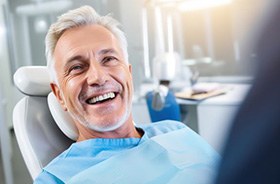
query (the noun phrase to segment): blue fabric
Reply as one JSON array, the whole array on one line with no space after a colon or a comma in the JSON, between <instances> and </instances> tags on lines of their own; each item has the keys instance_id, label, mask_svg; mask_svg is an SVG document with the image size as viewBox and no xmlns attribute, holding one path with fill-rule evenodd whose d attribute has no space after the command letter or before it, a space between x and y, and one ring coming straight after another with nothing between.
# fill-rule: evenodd
<instances>
[{"instance_id":1,"label":"blue fabric","mask_svg":"<svg viewBox=\"0 0 280 184\"><path fill-rule=\"evenodd\" d=\"M158 111L153 109L152 107L153 93L154 92L148 92L146 96L146 101L148 108L150 117L152 122L156 122L164 120L170 120L181 121L181 116L179 104L177 103L176 98L173 93L169 90L167 95L165 98L165 103L163 109Z\"/></svg>"},{"instance_id":2,"label":"blue fabric","mask_svg":"<svg viewBox=\"0 0 280 184\"><path fill-rule=\"evenodd\" d=\"M165 121L141 127L145 133L141 138L105 139L92 139L72 144L72 146L51 162L43 171L35 181L35 183L63 183L67 182L78 183L146 183L146 181L153 183L175 183L179 181L189 181L192 183L203 183L205 179L208 180L213 173L216 164L219 157L215 151L195 133L183 124L173 121Z\"/></svg>"}]
</instances>

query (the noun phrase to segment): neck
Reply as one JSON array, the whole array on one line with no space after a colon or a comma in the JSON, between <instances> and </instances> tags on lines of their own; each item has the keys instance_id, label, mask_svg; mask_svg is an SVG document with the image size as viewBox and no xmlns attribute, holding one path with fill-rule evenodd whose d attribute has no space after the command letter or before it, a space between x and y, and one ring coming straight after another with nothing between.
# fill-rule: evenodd
<instances>
[{"instance_id":1,"label":"neck","mask_svg":"<svg viewBox=\"0 0 280 184\"><path fill-rule=\"evenodd\" d=\"M133 120L131 115L126 122L120 127L112 131L102 132L95 131L83 126L79 123L76 124L79 131L79 136L77 142L89 139L96 138L138 138L142 137L142 133L138 131L134 125Z\"/></svg>"}]
</instances>

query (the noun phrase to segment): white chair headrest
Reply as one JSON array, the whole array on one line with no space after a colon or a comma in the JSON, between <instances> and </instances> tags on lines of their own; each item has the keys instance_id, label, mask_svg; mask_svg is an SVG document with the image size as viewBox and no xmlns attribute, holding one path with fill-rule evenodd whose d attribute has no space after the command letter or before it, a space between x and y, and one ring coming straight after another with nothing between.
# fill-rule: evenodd
<instances>
[{"instance_id":1,"label":"white chair headrest","mask_svg":"<svg viewBox=\"0 0 280 184\"><path fill-rule=\"evenodd\" d=\"M54 119L61 130L61 131L71 139L76 141L78 137L78 131L74 121L73 120L70 116L68 112L64 111L53 93L52 91L48 96L48 102L49 108Z\"/></svg>"},{"instance_id":2,"label":"white chair headrest","mask_svg":"<svg viewBox=\"0 0 280 184\"><path fill-rule=\"evenodd\" d=\"M51 91L49 74L46 66L25 66L19 68L14 75L14 82L17 88L23 93L30 96L48 96L48 103L51 114L58 126L64 134L68 137L73 140L77 140L78 135L78 131L73 120L68 113L63 110L59 103L56 99L55 95Z\"/></svg>"},{"instance_id":3,"label":"white chair headrest","mask_svg":"<svg viewBox=\"0 0 280 184\"><path fill-rule=\"evenodd\" d=\"M44 66L23 66L25 67L20 67L15 73L13 79L14 77L14 82L17 88L23 93L27 95L36 96L46 96L51 92L49 75L46 67Z\"/></svg>"}]
</instances>

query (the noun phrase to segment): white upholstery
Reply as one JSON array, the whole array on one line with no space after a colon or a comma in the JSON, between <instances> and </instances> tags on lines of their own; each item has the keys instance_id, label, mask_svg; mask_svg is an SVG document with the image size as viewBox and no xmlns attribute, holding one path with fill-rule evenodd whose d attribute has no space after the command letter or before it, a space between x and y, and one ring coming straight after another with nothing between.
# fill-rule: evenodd
<instances>
[{"instance_id":1,"label":"white upholstery","mask_svg":"<svg viewBox=\"0 0 280 184\"><path fill-rule=\"evenodd\" d=\"M49 77L46 66L28 66L26 67L22 67L18 69L14 75L14 82L17 87L22 93L30 95L41 96L46 96L51 90L51 89L49 85Z\"/></svg>"},{"instance_id":2,"label":"white upholstery","mask_svg":"<svg viewBox=\"0 0 280 184\"><path fill-rule=\"evenodd\" d=\"M62 109L56 98L52 92L51 92L49 75L46 66L25 66L18 69L14 75L14 81L17 88L24 94L31 96L49 96L47 98L50 111L56 123L63 133L68 137L73 140L77 140L78 131L72 119L69 114Z\"/></svg>"},{"instance_id":3,"label":"white upholstery","mask_svg":"<svg viewBox=\"0 0 280 184\"><path fill-rule=\"evenodd\" d=\"M55 118L55 120L60 120L65 124L62 126L57 126L50 112L47 100L47 96L51 90L50 91L48 73L46 67L23 67L18 69L14 75L14 80L15 84L20 91L26 95L16 105L13 112L13 123L16 137L25 162L30 173L33 179L41 172L42 168L46 165L55 157L70 146L73 141L66 136L61 132L72 132L68 129L73 127L67 116L69 114L64 114L64 118ZM60 106L50 105L50 108L57 108L62 110ZM60 131L59 127L63 127L68 131ZM60 110L52 109L53 112L59 112ZM71 125L68 127L67 123ZM59 116L58 113L55 115ZM73 138L73 134L71 138Z\"/></svg>"},{"instance_id":4,"label":"white upholstery","mask_svg":"<svg viewBox=\"0 0 280 184\"><path fill-rule=\"evenodd\" d=\"M77 140L78 136L78 131L73 120L69 115L69 114L62 109L59 103L56 99L55 95L51 92L48 96L48 102L49 108L54 119L57 123L57 124L63 133L68 137L73 140Z\"/></svg>"}]
</instances>

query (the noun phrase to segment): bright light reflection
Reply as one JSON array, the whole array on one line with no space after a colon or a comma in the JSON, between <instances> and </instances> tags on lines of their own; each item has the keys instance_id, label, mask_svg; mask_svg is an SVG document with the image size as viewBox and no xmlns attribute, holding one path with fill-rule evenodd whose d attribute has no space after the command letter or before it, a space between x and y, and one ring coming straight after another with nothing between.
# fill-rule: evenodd
<instances>
[{"instance_id":1,"label":"bright light reflection","mask_svg":"<svg viewBox=\"0 0 280 184\"><path fill-rule=\"evenodd\" d=\"M191 11L200 10L213 7L218 6L229 4L233 1L231 0L188 0L190 1L185 1L180 4L179 9L182 11Z\"/></svg>"},{"instance_id":2,"label":"bright light reflection","mask_svg":"<svg viewBox=\"0 0 280 184\"><path fill-rule=\"evenodd\" d=\"M5 33L5 29L1 24L0 26L0 36L4 35Z\"/></svg>"},{"instance_id":3,"label":"bright light reflection","mask_svg":"<svg viewBox=\"0 0 280 184\"><path fill-rule=\"evenodd\" d=\"M173 41L173 30L172 17L169 15L167 18L167 26L168 42L168 50L171 54L172 53L174 52Z\"/></svg>"}]
</instances>

